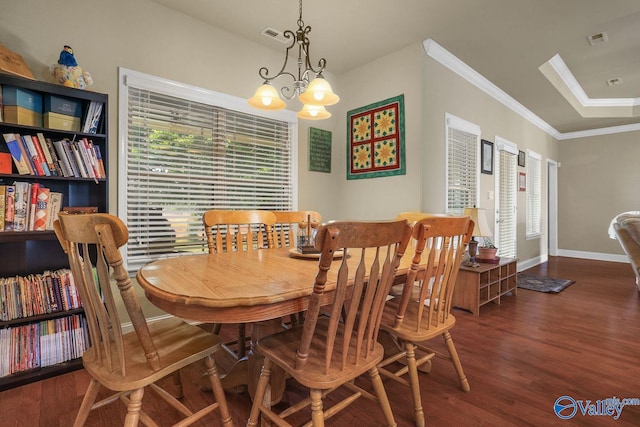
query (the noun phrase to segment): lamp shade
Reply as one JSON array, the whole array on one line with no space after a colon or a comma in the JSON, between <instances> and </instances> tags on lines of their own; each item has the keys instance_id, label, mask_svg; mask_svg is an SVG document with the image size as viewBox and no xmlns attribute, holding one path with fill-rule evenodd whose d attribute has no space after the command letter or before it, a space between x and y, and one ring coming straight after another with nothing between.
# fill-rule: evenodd
<instances>
[{"instance_id":1,"label":"lamp shade","mask_svg":"<svg viewBox=\"0 0 640 427\"><path fill-rule=\"evenodd\" d=\"M298 99L305 104L309 104L326 106L336 104L340 98L333 92L329 83L322 77L317 77L310 82L305 91L299 95Z\"/></svg>"},{"instance_id":2,"label":"lamp shade","mask_svg":"<svg viewBox=\"0 0 640 427\"><path fill-rule=\"evenodd\" d=\"M318 120L325 119L331 117L331 113L326 110L324 106L318 105L305 104L301 110L296 114L299 118L311 120Z\"/></svg>"},{"instance_id":3,"label":"lamp shade","mask_svg":"<svg viewBox=\"0 0 640 427\"><path fill-rule=\"evenodd\" d=\"M488 224L486 213L485 209L473 207L474 208L465 208L463 215L471 217L475 224L474 229L472 235L482 237L489 236L493 235L491 229Z\"/></svg>"},{"instance_id":4,"label":"lamp shade","mask_svg":"<svg viewBox=\"0 0 640 427\"><path fill-rule=\"evenodd\" d=\"M286 104L280 98L275 88L270 84L265 83L257 89L253 97L248 100L249 105L259 109L270 110L279 110L284 108Z\"/></svg>"}]
</instances>

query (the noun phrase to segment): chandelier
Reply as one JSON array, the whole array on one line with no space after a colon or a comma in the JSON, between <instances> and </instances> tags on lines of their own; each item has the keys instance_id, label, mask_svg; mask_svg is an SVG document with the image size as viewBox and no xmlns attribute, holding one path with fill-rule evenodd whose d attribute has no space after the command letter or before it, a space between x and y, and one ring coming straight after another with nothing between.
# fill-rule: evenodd
<instances>
[{"instance_id":1,"label":"chandelier","mask_svg":"<svg viewBox=\"0 0 640 427\"><path fill-rule=\"evenodd\" d=\"M315 120L328 118L332 115L326 110L325 106L336 104L340 99L332 90L329 84L322 75L326 65L326 61L323 57L318 61L317 70L312 67L310 59L310 42L308 36L311 30L311 26L305 26L302 17L302 0L299 0L299 9L298 28L296 32L287 29L283 34L285 38L291 39L291 44L286 48L284 64L277 74L270 78L268 68L261 67L258 74L265 81L256 91L254 96L247 101L253 107L266 110L278 110L285 107L285 103L280 97L277 91L271 83L275 79L282 76L289 76L292 80L291 86L283 86L279 92L287 101L296 97L304 104L302 108L297 114L299 118ZM289 59L289 51L298 45L297 74L285 70ZM312 81L310 76L315 76Z\"/></svg>"}]
</instances>

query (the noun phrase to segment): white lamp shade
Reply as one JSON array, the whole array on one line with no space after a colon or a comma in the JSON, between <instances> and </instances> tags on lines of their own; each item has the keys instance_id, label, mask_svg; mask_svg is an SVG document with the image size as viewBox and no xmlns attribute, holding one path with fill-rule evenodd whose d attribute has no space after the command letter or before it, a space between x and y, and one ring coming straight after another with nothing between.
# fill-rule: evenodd
<instances>
[{"instance_id":1,"label":"white lamp shade","mask_svg":"<svg viewBox=\"0 0 640 427\"><path fill-rule=\"evenodd\" d=\"M311 120L318 120L325 119L331 117L331 114L326 110L324 106L318 105L305 104L301 110L296 114L299 118Z\"/></svg>"},{"instance_id":2,"label":"white lamp shade","mask_svg":"<svg viewBox=\"0 0 640 427\"><path fill-rule=\"evenodd\" d=\"M310 82L305 91L299 95L298 99L305 104L309 104L325 106L337 104L340 98L333 92L329 83L322 77L317 77Z\"/></svg>"},{"instance_id":3,"label":"white lamp shade","mask_svg":"<svg viewBox=\"0 0 640 427\"><path fill-rule=\"evenodd\" d=\"M249 105L255 108L267 110L279 110L284 108L286 104L283 100L281 100L276 89L272 85L265 83L257 89L253 97L248 100Z\"/></svg>"},{"instance_id":4,"label":"white lamp shade","mask_svg":"<svg viewBox=\"0 0 640 427\"><path fill-rule=\"evenodd\" d=\"M485 209L473 207L474 208L465 208L463 216L470 216L475 224L474 229L472 235L482 237L491 236L492 234L491 228L489 227L486 215Z\"/></svg>"}]
</instances>

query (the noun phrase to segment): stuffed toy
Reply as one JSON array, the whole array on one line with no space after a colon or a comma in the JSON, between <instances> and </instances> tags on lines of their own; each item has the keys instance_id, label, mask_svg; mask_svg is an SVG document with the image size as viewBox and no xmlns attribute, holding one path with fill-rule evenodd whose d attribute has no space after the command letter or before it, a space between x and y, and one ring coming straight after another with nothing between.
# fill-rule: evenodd
<instances>
[{"instance_id":1,"label":"stuffed toy","mask_svg":"<svg viewBox=\"0 0 640 427\"><path fill-rule=\"evenodd\" d=\"M52 64L50 69L56 81L64 86L83 89L92 84L93 82L91 75L80 66L78 65L73 53L73 49L69 46L65 45L61 52L57 64Z\"/></svg>"}]
</instances>

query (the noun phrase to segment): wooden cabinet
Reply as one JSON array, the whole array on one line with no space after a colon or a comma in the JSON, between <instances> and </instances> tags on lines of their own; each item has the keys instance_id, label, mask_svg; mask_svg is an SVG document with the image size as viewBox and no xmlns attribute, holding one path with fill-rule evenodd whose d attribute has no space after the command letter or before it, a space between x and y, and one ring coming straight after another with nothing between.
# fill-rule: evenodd
<instances>
[{"instance_id":1,"label":"wooden cabinet","mask_svg":"<svg viewBox=\"0 0 640 427\"><path fill-rule=\"evenodd\" d=\"M3 134L35 135L39 133L52 141L68 140L77 141L86 139L99 149L106 177L108 173L108 95L21 78L0 73L0 86L20 89L27 93L36 94L36 99L42 100L43 120L36 123L26 124L9 123L17 119L4 115L0 125L0 152L10 152ZM0 235L0 278L23 277L69 267L68 260L52 230L38 231L13 231L1 230ZM106 178L66 176L40 176L36 174L20 174L13 160L11 173L0 173L0 185L11 186L16 182L36 183L62 195L62 207L97 207L99 212L108 212L108 183ZM44 368L31 368L0 377L0 391L82 367L81 358L76 358ZM76 323L78 314L83 315L82 308L65 311L59 310L44 314L0 320L0 331L19 328L28 325L34 325L54 319L62 323L72 320ZM80 132L75 128L65 128L66 123L55 123L51 119L54 115L44 117L47 110L53 110L52 102L57 99L65 99L82 110L77 119L80 123ZM91 103L103 105L98 117L98 128L93 132L82 133L83 126ZM0 353L4 357L9 357L7 348L1 348ZM0 292L0 298L7 300L7 295ZM3 105L7 107L7 99L3 99ZM14 350L21 351L20 345Z\"/></svg>"},{"instance_id":2,"label":"wooden cabinet","mask_svg":"<svg viewBox=\"0 0 640 427\"><path fill-rule=\"evenodd\" d=\"M479 316L479 307L489 302L500 303L502 297L513 294L517 295L517 260L510 258L501 258L499 264L480 263L480 267L460 267L453 296L453 306L467 310Z\"/></svg>"}]
</instances>

